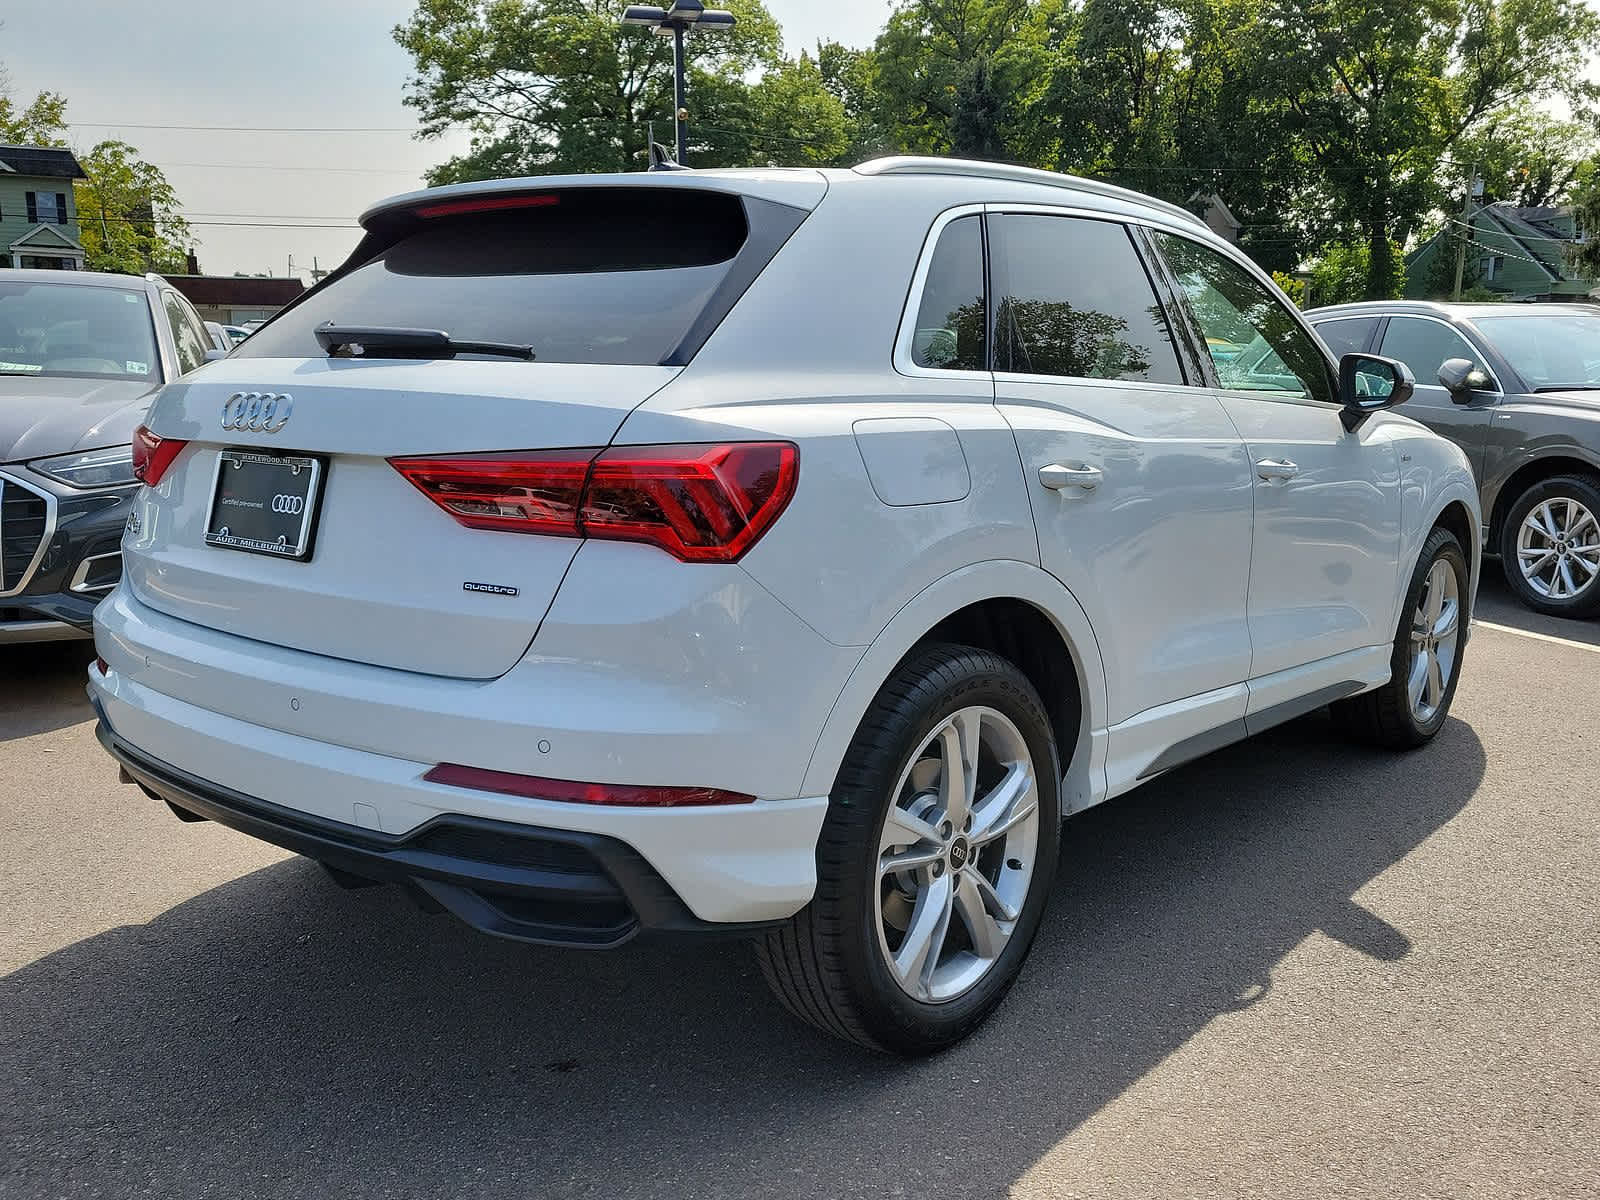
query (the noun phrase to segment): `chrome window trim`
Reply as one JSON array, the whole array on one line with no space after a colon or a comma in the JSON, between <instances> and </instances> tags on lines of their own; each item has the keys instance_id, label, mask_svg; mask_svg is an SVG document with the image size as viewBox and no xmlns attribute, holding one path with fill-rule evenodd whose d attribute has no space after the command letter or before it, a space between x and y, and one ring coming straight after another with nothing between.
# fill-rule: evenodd
<instances>
[{"instance_id":1,"label":"chrome window trim","mask_svg":"<svg viewBox=\"0 0 1600 1200\"><path fill-rule=\"evenodd\" d=\"M1489 376L1492 387L1473 390L1495 392L1501 395L1505 394L1496 374L1481 351L1477 349L1455 324L1441 317L1431 314L1407 312L1384 312L1377 315L1386 320L1376 353L1383 355L1383 342L1393 321L1400 319L1420 320L1442 325L1455 335L1472 352L1474 359ZM1417 380L1416 386L1429 386L1443 390L1436 378L1430 381ZM1344 319L1357 319L1353 317Z\"/></svg>"},{"instance_id":2,"label":"chrome window trim","mask_svg":"<svg viewBox=\"0 0 1600 1200\"><path fill-rule=\"evenodd\" d=\"M68 586L69 591L81 593L91 593L111 590L116 586L115 582L89 587L85 585L91 564L110 558L120 558L122 551L118 550L90 556L83 559L74 573Z\"/></svg>"},{"instance_id":3,"label":"chrome window trim","mask_svg":"<svg viewBox=\"0 0 1600 1200\"><path fill-rule=\"evenodd\" d=\"M954 221L966 217L983 215L986 207L982 203L962 205L945 210L936 217L924 241L908 292L892 354L892 365L898 374L913 378L984 380L992 381L995 375L989 370L966 370L924 367L915 363L912 354L917 319L932 261L943 232Z\"/></svg>"},{"instance_id":4,"label":"chrome window trim","mask_svg":"<svg viewBox=\"0 0 1600 1200\"><path fill-rule=\"evenodd\" d=\"M0 471L0 481L19 487L43 499L46 504L45 527L33 558L23 571L19 581L13 586L7 587L3 574L3 562L0 562L0 598L6 598L20 594L28 585L37 571L56 532L57 520L57 500L55 496L42 488L27 482L14 474ZM0 536L3 536L3 513L0 513Z\"/></svg>"}]
</instances>

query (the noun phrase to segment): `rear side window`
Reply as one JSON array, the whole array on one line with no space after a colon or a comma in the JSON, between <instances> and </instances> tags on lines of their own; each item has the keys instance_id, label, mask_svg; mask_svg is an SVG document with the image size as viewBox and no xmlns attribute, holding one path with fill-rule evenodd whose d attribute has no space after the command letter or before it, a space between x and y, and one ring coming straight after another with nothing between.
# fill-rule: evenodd
<instances>
[{"instance_id":1,"label":"rear side window","mask_svg":"<svg viewBox=\"0 0 1600 1200\"><path fill-rule=\"evenodd\" d=\"M996 370L1036 375L1184 383L1169 324L1126 228L1113 222L1055 216L1009 215L990 219L990 249L998 307L996 322Z\"/></svg>"},{"instance_id":2,"label":"rear side window","mask_svg":"<svg viewBox=\"0 0 1600 1200\"><path fill-rule=\"evenodd\" d=\"M241 343L234 357L322 357L314 330L324 324L442 330L455 339L532 345L538 362L653 365L670 357L709 309L751 233L738 196L683 189L633 189L583 189L552 193L523 206L418 218L411 229L369 261L328 283ZM769 259L781 238L763 252Z\"/></svg>"},{"instance_id":3,"label":"rear side window","mask_svg":"<svg viewBox=\"0 0 1600 1200\"><path fill-rule=\"evenodd\" d=\"M1364 351L1378 321L1377 317L1343 318L1315 323L1313 327L1337 359L1346 354Z\"/></svg>"},{"instance_id":4,"label":"rear side window","mask_svg":"<svg viewBox=\"0 0 1600 1200\"><path fill-rule=\"evenodd\" d=\"M972 216L955 219L942 230L925 282L912 343L912 360L917 366L936 369L982 371L986 369L987 322L984 288L984 255L981 217Z\"/></svg>"}]
</instances>

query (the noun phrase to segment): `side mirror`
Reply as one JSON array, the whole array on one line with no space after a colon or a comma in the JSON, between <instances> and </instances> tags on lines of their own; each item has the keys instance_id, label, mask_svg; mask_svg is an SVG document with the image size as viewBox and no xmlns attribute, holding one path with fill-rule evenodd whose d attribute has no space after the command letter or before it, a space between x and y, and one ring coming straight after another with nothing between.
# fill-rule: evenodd
<instances>
[{"instance_id":1,"label":"side mirror","mask_svg":"<svg viewBox=\"0 0 1600 1200\"><path fill-rule=\"evenodd\" d=\"M1412 396L1415 385L1414 375L1405 364L1397 360L1369 354L1351 353L1341 357L1339 371L1339 395L1343 410L1341 418L1346 429L1352 431L1371 413L1402 404Z\"/></svg>"},{"instance_id":2,"label":"side mirror","mask_svg":"<svg viewBox=\"0 0 1600 1200\"><path fill-rule=\"evenodd\" d=\"M229 351L218 348L211 348L206 351L204 361L206 363L214 362L227 357Z\"/></svg>"},{"instance_id":3,"label":"side mirror","mask_svg":"<svg viewBox=\"0 0 1600 1200\"><path fill-rule=\"evenodd\" d=\"M1454 403L1465 404L1471 402L1471 391L1489 387L1491 383L1490 377L1481 367L1466 358L1452 358L1441 364L1438 373L1439 384L1448 390Z\"/></svg>"}]
</instances>

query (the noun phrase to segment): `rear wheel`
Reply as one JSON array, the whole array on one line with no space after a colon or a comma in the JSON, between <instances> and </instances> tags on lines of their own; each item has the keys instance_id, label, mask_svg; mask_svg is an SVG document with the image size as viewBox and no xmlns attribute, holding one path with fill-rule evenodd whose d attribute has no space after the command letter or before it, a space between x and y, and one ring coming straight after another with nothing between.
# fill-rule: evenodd
<instances>
[{"instance_id":1,"label":"rear wheel","mask_svg":"<svg viewBox=\"0 0 1600 1200\"><path fill-rule=\"evenodd\" d=\"M1469 614L1470 578L1465 555L1455 535L1439 527L1428 537L1414 571L1393 648L1390 681L1380 688L1334 704L1334 716L1351 733L1367 741L1395 748L1416 748L1431 740L1444 725L1456 689Z\"/></svg>"},{"instance_id":2,"label":"rear wheel","mask_svg":"<svg viewBox=\"0 0 1600 1200\"><path fill-rule=\"evenodd\" d=\"M1502 562L1509 586L1525 606L1549 615L1583 619L1600 611L1600 482L1586 476L1557 476L1534 485L1518 498L1506 515L1499 540Z\"/></svg>"},{"instance_id":3,"label":"rear wheel","mask_svg":"<svg viewBox=\"0 0 1600 1200\"><path fill-rule=\"evenodd\" d=\"M818 888L812 903L787 925L768 934L757 949L764 973L777 996L796 1015L825 1031L878 1050L911 1055L936 1051L971 1033L1000 1002L1017 977L1042 915L1055 868L1059 842L1059 772L1050 721L1034 688L1014 665L987 650L939 644L914 654L886 683L859 728L839 774L818 848Z\"/></svg>"}]
</instances>

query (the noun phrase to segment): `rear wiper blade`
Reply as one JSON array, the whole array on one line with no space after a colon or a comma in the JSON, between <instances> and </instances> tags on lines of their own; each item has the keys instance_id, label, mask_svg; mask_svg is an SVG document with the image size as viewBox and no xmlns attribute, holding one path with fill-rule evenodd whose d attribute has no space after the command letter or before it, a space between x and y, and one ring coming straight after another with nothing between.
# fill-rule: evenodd
<instances>
[{"instance_id":1,"label":"rear wiper blade","mask_svg":"<svg viewBox=\"0 0 1600 1200\"><path fill-rule=\"evenodd\" d=\"M360 357L382 351L392 352L402 357L450 358L458 354L481 354L533 361L536 355L532 346L505 343L453 340L447 331L390 327L344 326L328 322L316 328L315 335L319 343L330 356L342 350L351 357Z\"/></svg>"}]
</instances>

